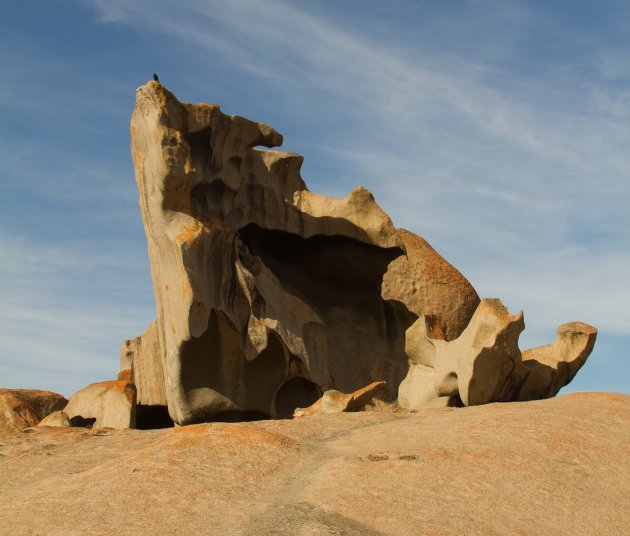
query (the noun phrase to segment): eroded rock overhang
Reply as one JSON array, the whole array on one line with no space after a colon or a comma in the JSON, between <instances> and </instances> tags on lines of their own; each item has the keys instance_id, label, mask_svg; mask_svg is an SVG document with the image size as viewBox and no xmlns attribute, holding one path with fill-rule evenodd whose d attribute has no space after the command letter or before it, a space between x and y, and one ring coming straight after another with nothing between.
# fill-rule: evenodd
<instances>
[{"instance_id":1,"label":"eroded rock overhang","mask_svg":"<svg viewBox=\"0 0 630 536\"><path fill-rule=\"evenodd\" d=\"M150 82L138 89L131 124L132 152L150 260L157 316L143 335L122 345L122 369L130 368L140 407L167 407L174 422L181 424L231 417L289 417L297 407L307 407L330 389L351 393L375 381L387 381L383 399L396 402L402 384L401 404L411 409L432 405L462 405L518 392L524 377L535 377L521 372L510 390L491 387L479 389L479 383L495 381L474 353L460 351L476 327L464 333L479 305L479 297L468 281L421 238L395 226L366 189L360 186L341 200L311 193L300 176L301 155L272 149L281 145L283 136L267 125L223 113L217 105L181 103L158 82ZM508 329L509 348L517 347L519 329ZM475 314L485 326L487 306ZM459 363L454 353L478 364ZM508 359L520 360L520 352L512 351ZM492 393L475 397L468 392Z\"/></svg>"}]
</instances>

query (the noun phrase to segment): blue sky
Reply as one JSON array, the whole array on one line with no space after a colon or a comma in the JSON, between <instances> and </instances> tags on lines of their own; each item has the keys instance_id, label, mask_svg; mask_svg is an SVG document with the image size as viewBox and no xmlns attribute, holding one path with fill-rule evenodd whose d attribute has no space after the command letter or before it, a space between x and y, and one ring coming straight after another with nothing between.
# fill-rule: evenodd
<instances>
[{"instance_id":1,"label":"blue sky","mask_svg":"<svg viewBox=\"0 0 630 536\"><path fill-rule=\"evenodd\" d=\"M51 389L68 395L87 384L116 376L120 343L141 333L155 315L148 262L129 150L129 121L136 89L158 72L163 83L183 101L219 103L224 111L268 123L285 135L285 148L305 155L303 177L313 192L342 197L359 183L368 187L396 224L423 236L471 281L482 297L500 297L513 313L524 309L526 329L521 338L521 349L553 341L557 325L578 319L600 328L598 342L588 362L564 392L584 390L630 391L630 4L624 1L331 1L236 0L232 1L94 0L74 1L36 0L3 5L0 35L0 386Z\"/></svg>"}]
</instances>

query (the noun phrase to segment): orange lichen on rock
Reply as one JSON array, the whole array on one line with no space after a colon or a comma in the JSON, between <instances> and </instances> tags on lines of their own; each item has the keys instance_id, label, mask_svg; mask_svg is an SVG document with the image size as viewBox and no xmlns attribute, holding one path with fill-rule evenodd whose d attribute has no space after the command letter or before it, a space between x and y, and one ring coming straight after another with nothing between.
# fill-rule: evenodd
<instances>
[{"instance_id":1,"label":"orange lichen on rock","mask_svg":"<svg viewBox=\"0 0 630 536\"><path fill-rule=\"evenodd\" d=\"M295 441L289 438L288 436L249 425L233 423L227 423L223 424L214 424L212 427L212 432L217 432L222 434L232 442L242 446L246 446L253 449L263 446L270 446L282 449L286 449L295 445Z\"/></svg>"},{"instance_id":2,"label":"orange lichen on rock","mask_svg":"<svg viewBox=\"0 0 630 536\"><path fill-rule=\"evenodd\" d=\"M0 389L0 433L6 433L20 431L36 425L49 414L63 409L68 402L62 395L49 391L25 389Z\"/></svg>"},{"instance_id":3,"label":"orange lichen on rock","mask_svg":"<svg viewBox=\"0 0 630 536\"><path fill-rule=\"evenodd\" d=\"M369 402L383 389L386 384L384 381L377 381L350 394L346 394L335 390L326 391L320 399L310 406L306 408L297 408L294 413L294 417L300 417L318 414L334 413L358 411L362 410L368 402Z\"/></svg>"},{"instance_id":4,"label":"orange lichen on rock","mask_svg":"<svg viewBox=\"0 0 630 536\"><path fill-rule=\"evenodd\" d=\"M73 395L64 410L71 422L76 422L82 425L89 425L95 428L107 427L118 428L135 428L136 410L136 385L128 380L114 380L91 384Z\"/></svg>"},{"instance_id":5,"label":"orange lichen on rock","mask_svg":"<svg viewBox=\"0 0 630 536\"><path fill-rule=\"evenodd\" d=\"M383 380L382 400L411 409L550 396L571 379L590 351L587 344L578 358L558 358L572 353L570 339L588 335L579 327L566 328L583 335L562 335L554 347L550 369L546 369L547 348L526 355L531 374L515 364L504 379L503 366L521 361L517 343L519 320L510 321L509 335L494 321L496 339L505 341L484 354L471 335L474 317L495 317L464 276L418 235L396 227L365 187L356 187L344 197L332 198L309 191L301 176L302 156L285 151L260 149L278 147L284 139L273 127L235 115L224 114L218 105L182 103L161 84L151 82L137 89L131 127L133 160L149 254L157 314L150 334L136 339L125 350L135 360L131 366L141 404L163 405L178 425L210 420L221 412L251 412L270 417L290 416L295 408L311 406L324 392L352 393L366 385ZM350 397L326 394L328 407L352 406ZM323 402L310 409L321 412Z\"/></svg>"},{"instance_id":6,"label":"orange lichen on rock","mask_svg":"<svg viewBox=\"0 0 630 536\"><path fill-rule=\"evenodd\" d=\"M131 369L124 369L126 370L122 370L118 373L117 378L118 380L122 380L127 382L132 381L131 376Z\"/></svg>"},{"instance_id":7,"label":"orange lichen on rock","mask_svg":"<svg viewBox=\"0 0 630 536\"><path fill-rule=\"evenodd\" d=\"M196 222L191 225L184 225L180 232L176 235L175 240L176 243L181 245L189 243L197 239L202 232L204 227L200 222Z\"/></svg>"}]
</instances>

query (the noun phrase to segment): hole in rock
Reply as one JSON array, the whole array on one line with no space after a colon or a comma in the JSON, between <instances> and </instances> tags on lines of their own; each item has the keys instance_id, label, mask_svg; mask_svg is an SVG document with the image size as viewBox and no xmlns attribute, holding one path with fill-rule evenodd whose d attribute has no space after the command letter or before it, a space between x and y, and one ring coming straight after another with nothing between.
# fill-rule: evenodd
<instances>
[{"instance_id":1,"label":"hole in rock","mask_svg":"<svg viewBox=\"0 0 630 536\"><path fill-rule=\"evenodd\" d=\"M308 238L282 231L264 229L252 223L238 231L239 238L251 255L258 256L274 274L285 291L296 296L314 310L323 321L327 364L334 388L349 393L377 380L387 380L388 398L395 399L399 384L408 372L407 358L404 350L406 330L416 318L402 303L385 301L381 295L382 279L390 262L404 252L398 247L384 248L364 243L352 238L336 235L315 235Z\"/></svg>"},{"instance_id":2,"label":"hole in rock","mask_svg":"<svg viewBox=\"0 0 630 536\"><path fill-rule=\"evenodd\" d=\"M211 148L210 144L212 132L211 127L206 128L196 132L189 132L184 134L184 138L190 147L192 165L199 171L204 171L209 167L211 159Z\"/></svg>"},{"instance_id":3,"label":"hole in rock","mask_svg":"<svg viewBox=\"0 0 630 536\"><path fill-rule=\"evenodd\" d=\"M167 406L157 405L139 405L136 406L136 428L144 430L150 429L169 428L174 426L174 423L169 414Z\"/></svg>"},{"instance_id":4,"label":"hole in rock","mask_svg":"<svg viewBox=\"0 0 630 536\"><path fill-rule=\"evenodd\" d=\"M287 419L292 418L294 410L299 407L304 408L310 406L322 396L322 392L318 385L302 377L296 377L287 381L278 391L275 398L276 418Z\"/></svg>"},{"instance_id":5,"label":"hole in rock","mask_svg":"<svg viewBox=\"0 0 630 536\"><path fill-rule=\"evenodd\" d=\"M236 175L237 177L240 172L242 163L242 158L238 156L234 156L234 157L229 158L227 162L228 173L232 173Z\"/></svg>"},{"instance_id":6,"label":"hole in rock","mask_svg":"<svg viewBox=\"0 0 630 536\"><path fill-rule=\"evenodd\" d=\"M286 377L285 349L280 338L273 333L269 334L266 348L253 360L247 360L241 347L242 335L225 314L214 309L210 315L206 331L201 335L183 343L181 354L181 381L186 392L190 395L196 392L205 392L203 397L189 396L190 416L185 424L214 421L221 412L225 413L221 419L254 420L269 418L275 391ZM245 409L240 416L231 411L225 411L224 398L232 402L236 407Z\"/></svg>"},{"instance_id":7,"label":"hole in rock","mask_svg":"<svg viewBox=\"0 0 630 536\"><path fill-rule=\"evenodd\" d=\"M198 213L205 217L214 218L220 216L222 205L231 206L232 201L236 194L236 192L227 186L222 180L217 178L210 183L201 183L194 186L191 190L191 200L193 205Z\"/></svg>"},{"instance_id":8,"label":"hole in rock","mask_svg":"<svg viewBox=\"0 0 630 536\"><path fill-rule=\"evenodd\" d=\"M219 205L222 199L224 193L226 189L226 187L223 181L219 179L215 179L214 181L210 183L206 191L206 195L209 205Z\"/></svg>"},{"instance_id":9,"label":"hole in rock","mask_svg":"<svg viewBox=\"0 0 630 536\"><path fill-rule=\"evenodd\" d=\"M91 429L96 421L96 418L85 418L80 415L70 418L70 425L73 427L82 427Z\"/></svg>"}]
</instances>

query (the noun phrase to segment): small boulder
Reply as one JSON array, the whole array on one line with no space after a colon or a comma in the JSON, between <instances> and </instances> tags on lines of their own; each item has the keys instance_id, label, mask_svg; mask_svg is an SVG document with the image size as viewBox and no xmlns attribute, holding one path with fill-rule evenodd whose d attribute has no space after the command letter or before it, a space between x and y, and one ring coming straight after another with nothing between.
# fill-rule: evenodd
<instances>
[{"instance_id":1,"label":"small boulder","mask_svg":"<svg viewBox=\"0 0 630 536\"><path fill-rule=\"evenodd\" d=\"M38 422L52 412L63 409L68 402L62 395L50 391L22 389L0 389L0 430L11 432L21 431L30 427L36 426Z\"/></svg>"},{"instance_id":2,"label":"small boulder","mask_svg":"<svg viewBox=\"0 0 630 536\"><path fill-rule=\"evenodd\" d=\"M405 229L397 229L397 234L405 246L406 254L398 257L392 261L383 277L382 294L384 299L403 303L410 312L417 316L423 315L431 327L429 331L432 337L450 340L457 338L466 327L480 301L479 296L470 283L463 275L431 247L426 240Z\"/></svg>"},{"instance_id":3,"label":"small boulder","mask_svg":"<svg viewBox=\"0 0 630 536\"><path fill-rule=\"evenodd\" d=\"M71 425L70 420L67 414L63 411L55 411L47 416L39 422L38 426L64 427L70 427Z\"/></svg>"},{"instance_id":4,"label":"small boulder","mask_svg":"<svg viewBox=\"0 0 630 536\"><path fill-rule=\"evenodd\" d=\"M134 428L136 413L136 389L134 384L125 380L115 380L91 384L74 394L70 399L64 411L67 415L72 426L82 426L98 428L106 427L117 428Z\"/></svg>"},{"instance_id":5,"label":"small boulder","mask_svg":"<svg viewBox=\"0 0 630 536\"><path fill-rule=\"evenodd\" d=\"M117 380L133 381L131 375L131 369L124 369L126 370L121 370L117 375Z\"/></svg>"},{"instance_id":6,"label":"small boulder","mask_svg":"<svg viewBox=\"0 0 630 536\"><path fill-rule=\"evenodd\" d=\"M306 408L297 408L294 413L293 417L299 417L318 414L324 414L359 411L363 409L368 402L373 399L374 396L379 393L386 384L383 380L372 383L365 387L350 394L342 393L336 390L327 390L320 399L310 406Z\"/></svg>"}]
</instances>

